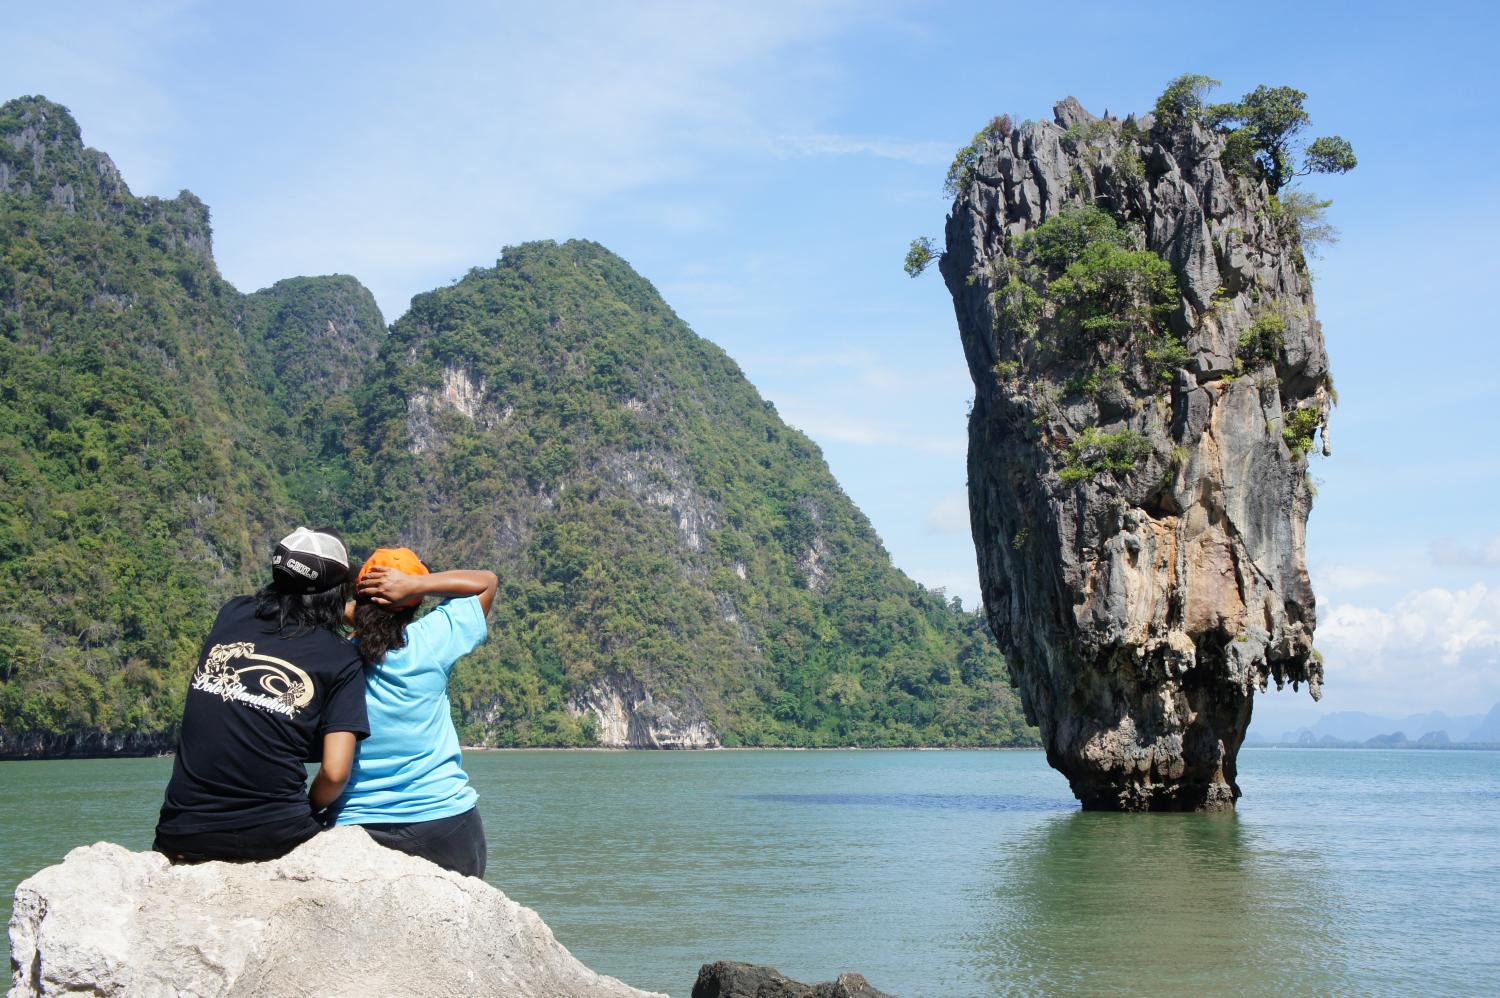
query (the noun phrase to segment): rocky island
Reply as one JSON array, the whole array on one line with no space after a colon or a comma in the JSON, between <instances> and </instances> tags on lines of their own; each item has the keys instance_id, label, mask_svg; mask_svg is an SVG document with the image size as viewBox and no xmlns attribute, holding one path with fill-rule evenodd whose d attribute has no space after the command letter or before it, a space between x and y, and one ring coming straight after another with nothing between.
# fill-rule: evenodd
<instances>
[{"instance_id":1,"label":"rocky island","mask_svg":"<svg viewBox=\"0 0 1500 998\"><path fill-rule=\"evenodd\" d=\"M1205 105L1206 77L1182 77L1145 118L1094 117L1070 97L1056 106L1053 120L1020 124L998 117L957 158L947 180L954 199L939 267L951 294L975 392L969 427L969 497L985 607L1030 720L1039 725L1048 756L1086 809L1217 810L1234 807L1236 762L1257 689L1303 684L1318 699L1323 674L1313 643L1315 603L1305 563L1304 534L1314 494L1307 459L1320 433L1323 451L1333 387L1304 254L1304 243L1323 233L1320 202L1284 187L1298 172L1342 172L1354 166L1353 152L1341 138L1316 139L1299 171L1287 141L1307 120L1297 90L1263 87L1237 104ZM918 271L934 248L919 239L907 268Z\"/></svg>"}]
</instances>

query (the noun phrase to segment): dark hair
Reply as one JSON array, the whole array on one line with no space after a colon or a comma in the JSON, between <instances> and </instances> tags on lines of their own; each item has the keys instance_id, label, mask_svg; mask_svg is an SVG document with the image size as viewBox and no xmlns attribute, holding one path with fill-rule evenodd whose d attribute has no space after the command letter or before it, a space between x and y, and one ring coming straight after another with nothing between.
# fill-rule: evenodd
<instances>
[{"instance_id":1,"label":"dark hair","mask_svg":"<svg viewBox=\"0 0 1500 998\"><path fill-rule=\"evenodd\" d=\"M354 618L359 652L366 665L374 665L383 661L388 651L406 646L405 628L412 622L420 605L394 611L387 610L371 602L361 600L356 603Z\"/></svg>"},{"instance_id":2,"label":"dark hair","mask_svg":"<svg viewBox=\"0 0 1500 998\"><path fill-rule=\"evenodd\" d=\"M274 584L263 587L254 594L256 602L255 617L268 622L266 630L291 637L299 636L321 626L340 636L343 632L345 606L353 596L353 583L352 578L332 588L311 594L286 593L275 588Z\"/></svg>"}]
</instances>

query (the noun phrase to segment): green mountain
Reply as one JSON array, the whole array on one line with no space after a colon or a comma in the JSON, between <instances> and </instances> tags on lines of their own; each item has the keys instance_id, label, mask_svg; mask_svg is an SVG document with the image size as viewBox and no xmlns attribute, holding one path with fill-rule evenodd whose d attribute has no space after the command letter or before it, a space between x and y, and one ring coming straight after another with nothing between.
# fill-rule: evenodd
<instances>
[{"instance_id":1,"label":"green mountain","mask_svg":"<svg viewBox=\"0 0 1500 998\"><path fill-rule=\"evenodd\" d=\"M412 545L436 566L492 566L503 576L490 642L459 667L454 709L467 741L491 744L1033 744L986 624L895 570L868 522L838 487L813 441L783 423L724 352L694 334L625 262L592 242L509 247L497 265L420 297L388 332L370 294L352 277L294 278L247 296L223 281L212 262L208 209L187 191L170 201L132 196L105 155L85 148L67 111L38 97L0 106L0 584L0 754L142 751L169 745L197 645L221 599L259 583L273 539L297 522L340 525L357 552L392 542Z\"/></svg>"},{"instance_id":2,"label":"green mountain","mask_svg":"<svg viewBox=\"0 0 1500 998\"><path fill-rule=\"evenodd\" d=\"M269 458L260 418L266 410L246 368L243 334L233 319L241 296L219 277L211 256L207 207L186 191L173 201L132 197L107 156L81 146L77 126L62 108L35 97L0 106L0 545L0 582L6 594L0 620L0 716L7 737L70 735L58 748L110 747L105 734L124 739L169 730L180 705L180 682L218 595L249 584L268 536L295 513Z\"/></svg>"}]
</instances>

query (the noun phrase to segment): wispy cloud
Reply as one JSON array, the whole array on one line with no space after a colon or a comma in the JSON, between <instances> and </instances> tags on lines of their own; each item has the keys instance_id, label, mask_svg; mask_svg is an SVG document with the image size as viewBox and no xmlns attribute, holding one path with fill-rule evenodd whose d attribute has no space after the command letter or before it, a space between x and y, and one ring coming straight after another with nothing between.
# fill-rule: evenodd
<instances>
[{"instance_id":1,"label":"wispy cloud","mask_svg":"<svg viewBox=\"0 0 1500 998\"><path fill-rule=\"evenodd\" d=\"M927 141L916 142L874 137L864 137L831 133L816 133L800 136L781 136L774 141L773 148L782 155L823 156L869 156L927 166L939 166L948 163L953 157L954 150L947 144Z\"/></svg>"},{"instance_id":2,"label":"wispy cloud","mask_svg":"<svg viewBox=\"0 0 1500 998\"><path fill-rule=\"evenodd\" d=\"M753 355L744 360L747 369L773 368L780 372L814 376L825 385L838 385L888 392L896 390L937 390L950 397L961 398L972 391L966 368L960 363L923 368L900 367L873 351L864 348L844 346L834 350L805 353L780 354L773 358Z\"/></svg>"},{"instance_id":3,"label":"wispy cloud","mask_svg":"<svg viewBox=\"0 0 1500 998\"><path fill-rule=\"evenodd\" d=\"M717 223L716 186L697 201L672 194L745 157L766 157L778 134L818 135L830 65L821 50L870 11L853 2L772 3L471 5L431 12L375 2L356 19L337 8L296 9L297 31L286 32L291 10L248 13L173 3L13 19L6 27L18 37L0 79L10 94L46 89L75 104L88 142L115 152L136 191L171 195L159 185L190 182L214 209L217 258L225 275L246 290L298 273L353 272L369 285L390 319L403 312L410 296L498 256L506 243L581 233L610 211L624 217L654 197L653 232L698 232ZM182 87L183 64L204 66L212 87ZM197 162L222 162L232 147L232 167L188 178ZM871 144L895 153L901 143Z\"/></svg>"},{"instance_id":4,"label":"wispy cloud","mask_svg":"<svg viewBox=\"0 0 1500 998\"><path fill-rule=\"evenodd\" d=\"M961 434L952 437L909 430L885 425L871 418L802 409L794 403L786 404L778 403L778 409L786 421L821 442L913 450L939 455L961 455L966 453L967 443Z\"/></svg>"}]
</instances>

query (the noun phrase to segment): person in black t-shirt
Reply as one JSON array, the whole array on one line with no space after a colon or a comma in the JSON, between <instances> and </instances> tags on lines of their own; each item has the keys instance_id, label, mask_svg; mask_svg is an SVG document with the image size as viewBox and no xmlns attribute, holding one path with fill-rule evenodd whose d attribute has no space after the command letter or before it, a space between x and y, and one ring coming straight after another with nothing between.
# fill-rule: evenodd
<instances>
[{"instance_id":1,"label":"person in black t-shirt","mask_svg":"<svg viewBox=\"0 0 1500 998\"><path fill-rule=\"evenodd\" d=\"M280 542L272 559L273 581L253 596L239 596L224 605L205 643L187 695L175 761L157 826L154 848L176 862L271 859L284 854L322 830L316 813L338 799L350 773L357 740L368 736L363 664L355 646L342 635L343 621L353 578L346 549L334 533L299 528ZM305 788L305 762L321 761L322 766L310 789Z\"/></svg>"}]
</instances>

